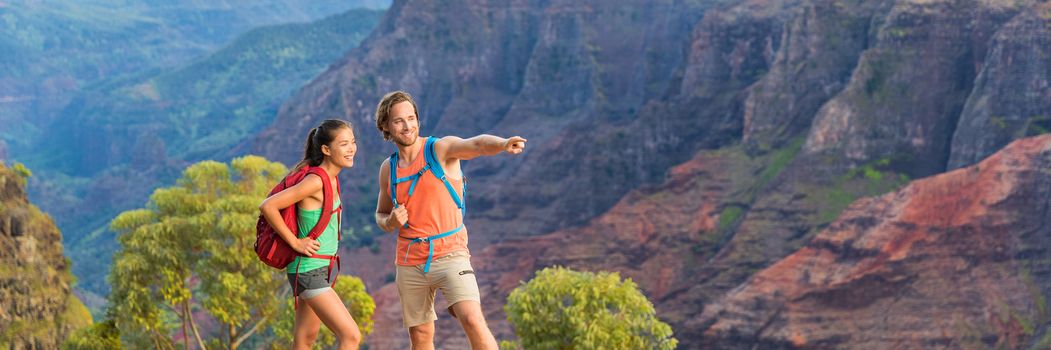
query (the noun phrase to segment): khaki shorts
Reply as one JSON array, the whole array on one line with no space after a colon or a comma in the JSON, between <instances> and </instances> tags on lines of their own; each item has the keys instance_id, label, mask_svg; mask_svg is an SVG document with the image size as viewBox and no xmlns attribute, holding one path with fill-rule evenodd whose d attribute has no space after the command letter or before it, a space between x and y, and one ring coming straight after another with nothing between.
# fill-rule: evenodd
<instances>
[{"instance_id":1,"label":"khaki shorts","mask_svg":"<svg viewBox=\"0 0 1051 350\"><path fill-rule=\"evenodd\" d=\"M461 301L475 301L480 302L480 295L473 268L470 263L470 257L467 252L454 252L433 260L428 273L423 272L424 264L413 266L396 266L396 280L403 313L403 324L407 328L429 323L437 319L434 307L436 291L440 289L448 304L448 311L455 316L452 311L452 306Z\"/></svg>"}]
</instances>

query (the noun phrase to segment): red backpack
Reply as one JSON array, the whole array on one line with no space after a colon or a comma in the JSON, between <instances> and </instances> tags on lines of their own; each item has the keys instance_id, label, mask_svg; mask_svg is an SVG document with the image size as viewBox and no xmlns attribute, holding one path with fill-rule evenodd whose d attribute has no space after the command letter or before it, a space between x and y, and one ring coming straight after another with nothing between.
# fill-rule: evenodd
<instances>
[{"instance_id":1,"label":"red backpack","mask_svg":"<svg viewBox=\"0 0 1051 350\"><path fill-rule=\"evenodd\" d=\"M260 260L268 265L282 270L300 254L291 248L272 226L260 214L256 225L257 237L254 248ZM308 236L312 239L317 239L328 225L333 214L337 213L337 220L342 220L338 217L343 205L334 210L326 209L332 207L334 198L329 177L324 169L319 167L304 167L287 176L271 190L268 196L273 195L299 183L309 174L314 174L320 177L323 183L323 196L322 213L317 224L311 230ZM297 206L293 205L280 210L281 215L285 223L291 230L295 237L299 237L297 215L296 210ZM339 259L338 255L322 255L314 254L309 258L330 259L329 273L333 264L336 263L338 277ZM337 228L338 240L341 240L341 234ZM335 191L339 192L339 183L337 182Z\"/></svg>"}]
</instances>

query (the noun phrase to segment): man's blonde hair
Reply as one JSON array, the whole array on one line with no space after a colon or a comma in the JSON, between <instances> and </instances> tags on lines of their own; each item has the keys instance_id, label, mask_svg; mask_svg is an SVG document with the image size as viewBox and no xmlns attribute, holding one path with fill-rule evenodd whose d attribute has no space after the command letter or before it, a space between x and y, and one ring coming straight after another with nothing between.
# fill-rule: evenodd
<instances>
[{"instance_id":1,"label":"man's blonde hair","mask_svg":"<svg viewBox=\"0 0 1051 350\"><path fill-rule=\"evenodd\" d=\"M376 125L377 129L380 130L383 135L384 140L390 141L393 137L389 132L384 130L384 128L389 120L391 107L395 104L406 101L411 102L418 121L419 117L416 105L412 97L409 93L402 91L395 91L387 94L382 98L377 107L375 115Z\"/></svg>"}]
</instances>

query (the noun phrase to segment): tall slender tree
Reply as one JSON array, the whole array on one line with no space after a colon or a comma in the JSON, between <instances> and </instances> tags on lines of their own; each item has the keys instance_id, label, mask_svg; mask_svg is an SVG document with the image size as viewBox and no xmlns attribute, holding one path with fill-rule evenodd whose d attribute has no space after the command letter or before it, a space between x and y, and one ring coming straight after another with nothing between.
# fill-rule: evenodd
<instances>
[{"instance_id":1,"label":"tall slender tree","mask_svg":"<svg viewBox=\"0 0 1051 350\"><path fill-rule=\"evenodd\" d=\"M234 159L229 165L213 161L203 161L187 168L175 186L155 190L145 208L126 211L112 221L111 228L119 234L118 240L122 248L114 256L113 268L109 277L113 290L110 300L115 319L124 341L132 345L174 349L179 341L184 347L236 349L252 336L264 333L285 306L288 292L284 273L259 262L253 252L258 206L273 185L282 179L288 168L255 155ZM219 324L218 329L202 329L199 320L210 320ZM372 301L361 287L360 294Z\"/></svg>"}]
</instances>

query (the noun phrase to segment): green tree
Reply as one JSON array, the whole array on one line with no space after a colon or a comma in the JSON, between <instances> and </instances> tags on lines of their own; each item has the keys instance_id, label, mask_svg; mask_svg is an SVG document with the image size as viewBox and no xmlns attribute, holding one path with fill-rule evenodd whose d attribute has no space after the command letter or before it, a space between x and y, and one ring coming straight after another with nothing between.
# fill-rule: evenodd
<instances>
[{"instance_id":1,"label":"green tree","mask_svg":"<svg viewBox=\"0 0 1051 350\"><path fill-rule=\"evenodd\" d=\"M527 349L674 349L678 341L673 338L671 327L657 318L652 304L629 278L622 281L618 273L602 272L596 273L575 271L558 266L538 271L535 278L513 290L509 297L505 308L520 343L502 342L501 348L521 346Z\"/></svg>"},{"instance_id":2,"label":"green tree","mask_svg":"<svg viewBox=\"0 0 1051 350\"><path fill-rule=\"evenodd\" d=\"M12 167L12 168L18 176L17 180L20 186L26 187L28 178L32 176L32 172L22 163L18 162L15 162ZM4 165L1 162L0 165Z\"/></svg>"},{"instance_id":3,"label":"green tree","mask_svg":"<svg viewBox=\"0 0 1051 350\"><path fill-rule=\"evenodd\" d=\"M258 261L253 251L258 206L271 187L287 173L286 167L257 156L236 158L228 165L213 161L203 161L187 168L175 186L155 190L145 208L126 211L112 221L111 228L118 233L122 249L115 253L109 280L113 288L110 299L115 322L123 340L134 347L176 348L171 335L180 333L186 347L194 341L200 349L220 347L234 350L254 334L263 334L288 299L288 289L283 270L273 269ZM196 321L206 315L221 325L216 329L202 330Z\"/></svg>"},{"instance_id":4,"label":"green tree","mask_svg":"<svg viewBox=\"0 0 1051 350\"><path fill-rule=\"evenodd\" d=\"M358 277L350 276L340 276L335 283L334 289L350 312L355 321L358 325L363 337L371 333L373 329L372 316L375 310L375 304L372 298L366 292L364 283ZM290 349L293 338L294 308L293 299L289 297L272 327L278 340L271 343L271 349ZM319 335L313 347L317 349L334 344L336 340L335 335L322 325Z\"/></svg>"},{"instance_id":5,"label":"green tree","mask_svg":"<svg viewBox=\"0 0 1051 350\"><path fill-rule=\"evenodd\" d=\"M117 329L114 321L111 319L106 321L94 324L88 327L79 330L70 336L61 346L62 350L108 350L121 349L120 337L120 333Z\"/></svg>"}]
</instances>

